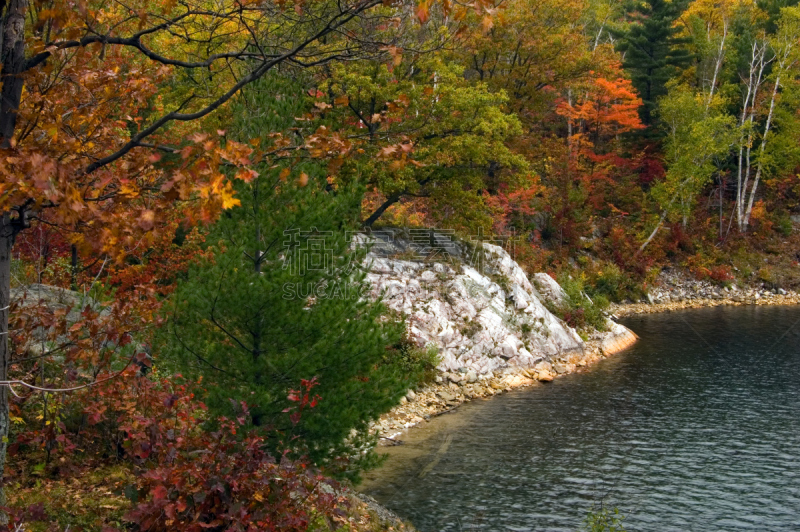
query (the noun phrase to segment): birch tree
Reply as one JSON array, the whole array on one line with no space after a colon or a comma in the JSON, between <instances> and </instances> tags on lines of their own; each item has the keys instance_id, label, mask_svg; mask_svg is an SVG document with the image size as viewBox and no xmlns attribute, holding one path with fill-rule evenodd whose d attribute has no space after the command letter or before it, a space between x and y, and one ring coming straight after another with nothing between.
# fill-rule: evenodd
<instances>
[{"instance_id":1,"label":"birch tree","mask_svg":"<svg viewBox=\"0 0 800 532\"><path fill-rule=\"evenodd\" d=\"M748 195L747 204L740 222L742 231L747 232L759 183L763 175L765 166L765 152L773 123L774 119L776 106L779 102L781 92L785 87L788 79L796 68L799 59L798 52L798 42L800 38L800 8L796 7L782 8L777 32L769 41L774 63L772 75L772 88L765 122L763 128L756 165L755 174L748 194L746 174L740 201L744 201L744 195ZM737 209L741 211L742 206L738 204Z\"/></svg>"},{"instance_id":2,"label":"birch tree","mask_svg":"<svg viewBox=\"0 0 800 532\"><path fill-rule=\"evenodd\" d=\"M668 169L664 180L653 187L651 194L661 211L655 227L640 248L641 252L649 245L665 221L672 216L680 216L686 222L697 196L710 180L716 170L715 159L729 152L738 137L734 118L706 104L706 95L696 94L687 86L673 86L666 97L660 99L658 111L660 121L666 129L665 154Z\"/></svg>"}]
</instances>

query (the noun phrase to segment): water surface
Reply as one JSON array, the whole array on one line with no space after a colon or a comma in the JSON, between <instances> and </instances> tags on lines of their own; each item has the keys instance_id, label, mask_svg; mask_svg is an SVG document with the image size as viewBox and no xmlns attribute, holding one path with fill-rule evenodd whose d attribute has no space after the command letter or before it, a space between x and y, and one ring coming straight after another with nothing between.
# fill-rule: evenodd
<instances>
[{"instance_id":1,"label":"water surface","mask_svg":"<svg viewBox=\"0 0 800 532\"><path fill-rule=\"evenodd\" d=\"M630 318L623 321L642 338L634 347L595 366L591 371L487 400L470 403L405 434L406 445L389 448L390 458L383 468L369 474L362 489L416 525L422 532L476 530L495 531L576 531L594 503L618 507L626 516L624 524L629 531L800 531L800 307L740 307L691 310Z\"/></svg>"}]
</instances>

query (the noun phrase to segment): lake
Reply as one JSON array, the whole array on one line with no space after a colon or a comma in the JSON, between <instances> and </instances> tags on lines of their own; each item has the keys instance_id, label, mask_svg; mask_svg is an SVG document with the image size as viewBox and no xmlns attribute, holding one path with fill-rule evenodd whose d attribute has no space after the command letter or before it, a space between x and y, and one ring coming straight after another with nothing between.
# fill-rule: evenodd
<instances>
[{"instance_id":1,"label":"lake","mask_svg":"<svg viewBox=\"0 0 800 532\"><path fill-rule=\"evenodd\" d=\"M486 531L578 531L590 508L601 504L621 510L627 531L800 531L800 307L756 307L723 307L630 317L621 321L642 338L635 346L590 368L587 372L469 404L404 434L405 445L385 449L390 455L383 468L369 473L360 489L417 526L422 532L479 530Z\"/></svg>"}]
</instances>

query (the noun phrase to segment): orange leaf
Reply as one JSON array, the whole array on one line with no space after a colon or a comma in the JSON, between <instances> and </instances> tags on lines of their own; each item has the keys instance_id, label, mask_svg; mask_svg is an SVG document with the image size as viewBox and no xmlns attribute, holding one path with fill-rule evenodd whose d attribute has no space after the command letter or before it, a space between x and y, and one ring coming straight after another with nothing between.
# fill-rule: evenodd
<instances>
[{"instance_id":1,"label":"orange leaf","mask_svg":"<svg viewBox=\"0 0 800 532\"><path fill-rule=\"evenodd\" d=\"M416 11L416 15L421 24L425 24L429 19L429 7L426 2L421 2L417 7Z\"/></svg>"}]
</instances>

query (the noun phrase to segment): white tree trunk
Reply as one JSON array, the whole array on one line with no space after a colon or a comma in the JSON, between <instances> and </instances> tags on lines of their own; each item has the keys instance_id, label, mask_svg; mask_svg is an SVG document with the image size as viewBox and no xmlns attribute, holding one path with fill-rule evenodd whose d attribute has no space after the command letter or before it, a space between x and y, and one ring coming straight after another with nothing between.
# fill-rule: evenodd
<instances>
[{"instance_id":1,"label":"white tree trunk","mask_svg":"<svg viewBox=\"0 0 800 532\"><path fill-rule=\"evenodd\" d=\"M725 51L724 47L727 35L727 21L723 21L723 33L718 52L715 61L715 66L713 76L711 82L708 99L706 103L706 110L707 112L712 102L716 84L721 67L724 59Z\"/></svg>"},{"instance_id":2,"label":"white tree trunk","mask_svg":"<svg viewBox=\"0 0 800 532\"><path fill-rule=\"evenodd\" d=\"M743 127L748 123L752 126L755 116L758 90L763 82L763 73L766 66L770 61L765 60L768 47L766 41L759 44L756 40L753 44L746 94L739 125ZM737 171L737 184L736 213L737 225L740 231L744 231L744 204L750 177L751 153L753 139L752 127L747 135L747 143L742 136L739 152Z\"/></svg>"},{"instance_id":3,"label":"white tree trunk","mask_svg":"<svg viewBox=\"0 0 800 532\"><path fill-rule=\"evenodd\" d=\"M767 139L772 121L777 94L780 86L780 72L776 78L771 98L769 111L765 125L764 132L759 149L759 155L756 172L750 192L747 206L742 223L743 227L743 231L747 231L757 189L763 169L763 156L767 142Z\"/></svg>"}]
</instances>

